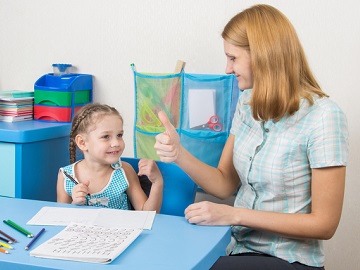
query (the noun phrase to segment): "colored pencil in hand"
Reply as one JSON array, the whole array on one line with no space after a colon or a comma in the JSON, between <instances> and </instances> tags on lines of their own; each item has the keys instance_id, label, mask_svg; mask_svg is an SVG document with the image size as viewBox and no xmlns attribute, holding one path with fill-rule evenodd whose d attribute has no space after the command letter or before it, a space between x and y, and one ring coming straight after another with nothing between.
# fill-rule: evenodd
<instances>
[{"instance_id":1,"label":"colored pencil in hand","mask_svg":"<svg viewBox=\"0 0 360 270\"><path fill-rule=\"evenodd\" d=\"M34 236L34 237L31 241L25 248L27 251L31 246L39 237L45 230L45 228L42 228L37 235Z\"/></svg>"},{"instance_id":2,"label":"colored pencil in hand","mask_svg":"<svg viewBox=\"0 0 360 270\"><path fill-rule=\"evenodd\" d=\"M72 181L75 185L79 184L79 182L74 179L71 175L64 170L63 171L64 175ZM90 196L91 196L89 192L87 195Z\"/></svg>"},{"instance_id":3,"label":"colored pencil in hand","mask_svg":"<svg viewBox=\"0 0 360 270\"><path fill-rule=\"evenodd\" d=\"M73 177L64 170L63 171L63 172L67 178L69 178L75 185L79 184Z\"/></svg>"},{"instance_id":4,"label":"colored pencil in hand","mask_svg":"<svg viewBox=\"0 0 360 270\"><path fill-rule=\"evenodd\" d=\"M33 234L26 230L10 220L3 220L3 222L16 230L22 233L28 237L31 238L33 237Z\"/></svg>"}]
</instances>

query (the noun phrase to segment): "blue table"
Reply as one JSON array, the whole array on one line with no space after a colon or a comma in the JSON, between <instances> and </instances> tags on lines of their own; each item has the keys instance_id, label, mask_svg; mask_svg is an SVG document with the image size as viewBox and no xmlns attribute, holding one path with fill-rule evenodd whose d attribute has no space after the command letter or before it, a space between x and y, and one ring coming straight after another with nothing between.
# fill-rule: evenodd
<instances>
[{"instance_id":1,"label":"blue table","mask_svg":"<svg viewBox=\"0 0 360 270\"><path fill-rule=\"evenodd\" d=\"M209 269L218 257L225 254L225 249L230 240L230 226L203 226L191 225L182 217L157 214L155 218L152 230L144 230L142 234L116 259L112 263L105 265L100 264L58 260L31 257L25 247L30 241L28 238L1 222L0 229L17 239L19 243L13 244L14 250L10 250L10 254L0 254L0 269L30 270L39 269L82 269L86 270L117 269L137 270L144 269L168 270ZM9 219L17 223L34 234L38 232L43 227L47 228L45 232L37 242L35 242L31 249L39 245L61 231L65 227L55 226L30 226L25 224L44 206L61 207L77 207L72 205L41 201L23 199L0 197L0 203L1 207L0 216L1 220Z\"/></svg>"}]
</instances>

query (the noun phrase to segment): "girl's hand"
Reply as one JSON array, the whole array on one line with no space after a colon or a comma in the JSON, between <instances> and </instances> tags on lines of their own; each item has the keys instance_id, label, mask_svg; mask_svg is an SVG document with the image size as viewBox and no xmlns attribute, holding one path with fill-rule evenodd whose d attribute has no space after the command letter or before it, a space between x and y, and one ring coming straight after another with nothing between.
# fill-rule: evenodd
<instances>
[{"instance_id":1,"label":"girl's hand","mask_svg":"<svg viewBox=\"0 0 360 270\"><path fill-rule=\"evenodd\" d=\"M139 176L146 175L151 182L154 183L158 181L162 181L162 176L160 171L155 161L150 159L140 159L139 164L138 163L139 170L138 174Z\"/></svg>"},{"instance_id":2,"label":"girl's hand","mask_svg":"<svg viewBox=\"0 0 360 270\"><path fill-rule=\"evenodd\" d=\"M89 181L85 181L76 185L75 185L72 191L72 204L81 205L85 205L86 201L86 197L88 193L89 195L89 191L88 184L89 186Z\"/></svg>"},{"instance_id":3,"label":"girl's hand","mask_svg":"<svg viewBox=\"0 0 360 270\"><path fill-rule=\"evenodd\" d=\"M159 134L154 138L156 138L156 142L154 146L156 152L160 158L161 161L169 163L176 161L180 153L181 146L180 143L180 138L174 127L170 122L166 114L161 110L158 114L159 119L162 123L165 128L166 129L164 133Z\"/></svg>"},{"instance_id":4,"label":"girl's hand","mask_svg":"<svg viewBox=\"0 0 360 270\"><path fill-rule=\"evenodd\" d=\"M208 201L203 201L196 203L192 204L185 209L185 217L189 223L200 225L232 225L233 209L235 208L229 205L213 203Z\"/></svg>"}]
</instances>

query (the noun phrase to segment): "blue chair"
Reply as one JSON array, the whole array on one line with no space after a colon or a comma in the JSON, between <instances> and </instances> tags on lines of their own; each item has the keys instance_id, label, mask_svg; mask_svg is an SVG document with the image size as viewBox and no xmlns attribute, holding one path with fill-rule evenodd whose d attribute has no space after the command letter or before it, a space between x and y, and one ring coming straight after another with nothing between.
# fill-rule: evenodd
<instances>
[{"instance_id":1,"label":"blue chair","mask_svg":"<svg viewBox=\"0 0 360 270\"><path fill-rule=\"evenodd\" d=\"M175 164L171 163L165 163L160 161L156 161L157 164L162 174L164 182L163 199L162 205L160 213L168 215L184 216L184 211L188 205L193 204L195 199L197 188L197 186L192 180L180 167ZM121 157L121 161L127 162L133 167L136 172L138 172L138 163L140 159L138 158ZM148 195L147 190L150 186L144 180L140 178L141 183L144 190ZM150 181L147 179L148 183Z\"/></svg>"}]
</instances>

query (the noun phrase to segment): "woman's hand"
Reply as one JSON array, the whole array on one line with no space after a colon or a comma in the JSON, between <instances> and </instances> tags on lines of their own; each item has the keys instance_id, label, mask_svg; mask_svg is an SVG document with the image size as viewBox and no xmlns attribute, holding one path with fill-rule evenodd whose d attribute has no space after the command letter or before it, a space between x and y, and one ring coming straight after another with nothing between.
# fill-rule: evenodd
<instances>
[{"instance_id":1,"label":"woman's hand","mask_svg":"<svg viewBox=\"0 0 360 270\"><path fill-rule=\"evenodd\" d=\"M185 217L189 223L200 225L232 225L233 223L232 219L234 214L234 207L228 205L222 204L213 203L208 201L203 201L196 203L192 204L185 209Z\"/></svg>"},{"instance_id":2,"label":"woman's hand","mask_svg":"<svg viewBox=\"0 0 360 270\"><path fill-rule=\"evenodd\" d=\"M174 126L170 122L166 114L161 110L158 114L159 119L162 123L166 130L162 133L156 136L156 142L154 146L155 150L161 161L169 163L177 160L181 151L180 138Z\"/></svg>"}]
</instances>

